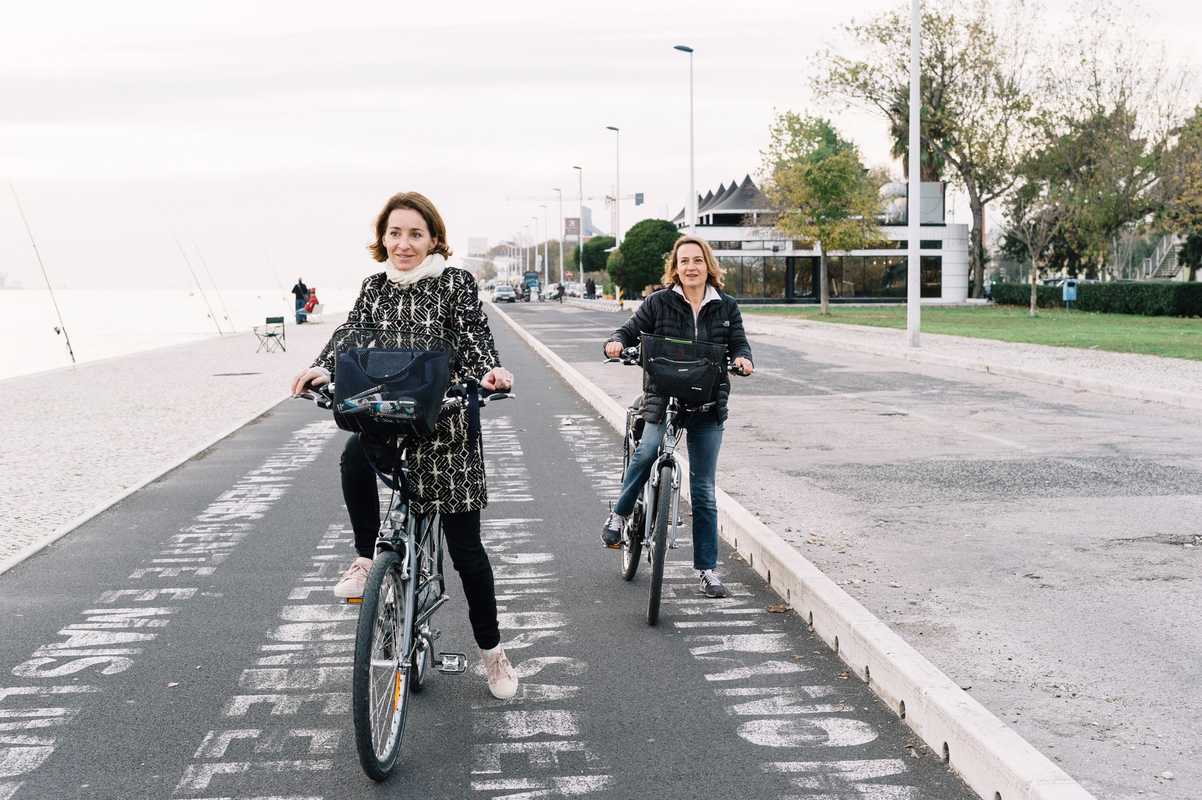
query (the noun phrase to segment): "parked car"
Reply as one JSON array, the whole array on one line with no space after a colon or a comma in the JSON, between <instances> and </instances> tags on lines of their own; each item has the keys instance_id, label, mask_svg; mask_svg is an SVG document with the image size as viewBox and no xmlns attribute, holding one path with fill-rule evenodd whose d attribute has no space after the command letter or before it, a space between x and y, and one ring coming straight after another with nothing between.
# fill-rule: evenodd
<instances>
[{"instance_id":1,"label":"parked car","mask_svg":"<svg viewBox=\"0 0 1202 800\"><path fill-rule=\"evenodd\" d=\"M566 282L565 284L567 296L582 298L584 294L584 284L579 282Z\"/></svg>"},{"instance_id":2,"label":"parked car","mask_svg":"<svg viewBox=\"0 0 1202 800\"><path fill-rule=\"evenodd\" d=\"M509 302L513 303L517 301L517 295L513 287L506 284L498 284L493 288L492 302L496 303L501 302Z\"/></svg>"}]
</instances>

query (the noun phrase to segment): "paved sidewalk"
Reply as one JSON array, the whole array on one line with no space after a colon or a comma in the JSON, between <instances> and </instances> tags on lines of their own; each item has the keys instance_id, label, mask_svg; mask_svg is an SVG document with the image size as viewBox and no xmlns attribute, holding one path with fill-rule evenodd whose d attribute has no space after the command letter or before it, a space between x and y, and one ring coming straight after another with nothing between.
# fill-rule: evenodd
<instances>
[{"instance_id":1,"label":"paved sidewalk","mask_svg":"<svg viewBox=\"0 0 1202 800\"><path fill-rule=\"evenodd\" d=\"M8 397L0 445L0 564L60 531L66 525L149 480L262 413L287 396L289 379L312 360L344 315L330 315L320 323L286 327L288 352L256 353L257 341L251 333L218 337L0 381L0 391Z\"/></svg>"},{"instance_id":2,"label":"paved sidewalk","mask_svg":"<svg viewBox=\"0 0 1202 800\"><path fill-rule=\"evenodd\" d=\"M849 330L843 347L797 329L770 336L751 326L758 374L735 382L720 468L720 485L974 696L1099 797L1193 800L1202 795L1202 756L1196 737L1202 640L1196 621L1202 609L1202 536L1193 521L1202 515L1202 438L1195 411L938 365L857 352ZM639 392L639 371L600 363L600 343L624 315L572 306L566 309L519 306L513 316L590 380L624 403ZM1092 369L1103 372L1115 354L1093 354ZM1172 388L1173 373L1165 372L1158 386ZM933 350L947 337L930 337L924 343ZM1156 367L1137 380L1154 385Z\"/></svg>"}]
</instances>

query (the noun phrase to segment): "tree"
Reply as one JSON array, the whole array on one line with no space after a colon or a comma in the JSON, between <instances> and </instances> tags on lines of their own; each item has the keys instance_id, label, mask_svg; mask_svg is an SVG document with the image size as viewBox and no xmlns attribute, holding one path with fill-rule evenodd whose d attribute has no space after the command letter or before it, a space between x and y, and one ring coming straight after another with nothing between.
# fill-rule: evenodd
<instances>
[{"instance_id":1,"label":"tree","mask_svg":"<svg viewBox=\"0 0 1202 800\"><path fill-rule=\"evenodd\" d=\"M820 258L820 292L821 314L829 314L829 287L826 258L829 251L844 251L866 247L885 239L875 222L880 210L879 190L884 176L865 170L857 147L840 136L828 120L814 117L802 117L792 111L778 115L770 130L770 142L763 154L764 192L780 213L776 226L787 235L818 242Z\"/></svg>"},{"instance_id":2,"label":"tree","mask_svg":"<svg viewBox=\"0 0 1202 800\"><path fill-rule=\"evenodd\" d=\"M1157 228L1164 232L1184 235L1188 238L1179 251L1180 260L1189 270L1189 280L1193 281L1202 262L1202 171L1202 105L1199 105L1176 134L1176 140L1162 162L1160 183L1157 188L1159 207L1157 217Z\"/></svg>"},{"instance_id":3,"label":"tree","mask_svg":"<svg viewBox=\"0 0 1202 800\"><path fill-rule=\"evenodd\" d=\"M495 264L492 260L486 260L480 268L478 278L484 281L495 279L497 274L497 270Z\"/></svg>"},{"instance_id":4,"label":"tree","mask_svg":"<svg viewBox=\"0 0 1202 800\"><path fill-rule=\"evenodd\" d=\"M1059 228L1067 207L1057 196L1055 184L1043 179L1039 163L1028 163L1024 168L1022 182L1009 197L1006 206L1006 214L1011 227L1010 232L1022 245L1030 259L1030 300L1029 313L1031 317L1037 316L1038 282L1040 266L1051 243Z\"/></svg>"},{"instance_id":5,"label":"tree","mask_svg":"<svg viewBox=\"0 0 1202 800\"><path fill-rule=\"evenodd\" d=\"M635 224L626 234L616 254L620 254L620 259L610 259L608 270L613 282L621 287L627 296L638 296L646 285L658 283L663 273L666 258L680 233L674 224L664 219L645 219Z\"/></svg>"},{"instance_id":6,"label":"tree","mask_svg":"<svg viewBox=\"0 0 1202 800\"><path fill-rule=\"evenodd\" d=\"M581 275L587 272L603 271L607 268L608 255L607 250L614 247L616 240L613 236L597 235L585 241L583 247L583 263L581 263L581 247L576 247L569 259L569 266L575 268L579 266Z\"/></svg>"},{"instance_id":7,"label":"tree","mask_svg":"<svg viewBox=\"0 0 1202 800\"><path fill-rule=\"evenodd\" d=\"M1018 31L1013 36L1001 29L987 0L976 0L963 15L952 9L965 5L945 0L944 6L925 11L922 21L922 157L923 180L936 177L942 163L951 169L954 181L967 192L972 219L969 253L976 298L982 295L985 258L984 235L985 208L1008 191L1015 181L1014 170L1022 155L1034 105L1027 88L1025 57L1031 43ZM820 96L850 101L882 114L890 125L895 155L908 151L910 14L891 10L865 24L851 23L844 29L865 55L857 59L826 51L820 55L815 87ZM1018 18L1030 23L1034 20L1017 1Z\"/></svg>"}]
</instances>

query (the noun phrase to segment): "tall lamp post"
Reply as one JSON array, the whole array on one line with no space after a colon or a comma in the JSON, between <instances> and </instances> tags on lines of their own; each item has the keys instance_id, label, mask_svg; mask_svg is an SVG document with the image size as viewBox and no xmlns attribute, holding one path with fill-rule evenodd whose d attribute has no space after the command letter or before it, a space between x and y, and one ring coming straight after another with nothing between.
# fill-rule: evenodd
<instances>
[{"instance_id":1,"label":"tall lamp post","mask_svg":"<svg viewBox=\"0 0 1202 800\"><path fill-rule=\"evenodd\" d=\"M531 270L537 272L538 270L538 251L537 240L538 216L532 216L531 228L532 234L531 238L532 250L532 263ZM545 281L543 288L545 291Z\"/></svg>"},{"instance_id":2,"label":"tall lamp post","mask_svg":"<svg viewBox=\"0 0 1202 800\"><path fill-rule=\"evenodd\" d=\"M545 203L540 205L544 212L543 219L544 226L543 263L543 282L544 286L549 286L549 254L548 207Z\"/></svg>"},{"instance_id":3,"label":"tall lamp post","mask_svg":"<svg viewBox=\"0 0 1202 800\"><path fill-rule=\"evenodd\" d=\"M921 158L921 84L920 80L921 22L921 0L911 0L911 41L909 119L908 212L907 329L908 345L917 348L920 343L921 299L921 260L920 256L921 186L920 162Z\"/></svg>"},{"instance_id":4,"label":"tall lamp post","mask_svg":"<svg viewBox=\"0 0 1202 800\"><path fill-rule=\"evenodd\" d=\"M565 236L564 229L563 200L563 194L562 189L556 188L552 190L557 193L559 202L559 249L560 271L559 276L561 284L565 281L564 273L565 256L564 241Z\"/></svg>"},{"instance_id":5,"label":"tall lamp post","mask_svg":"<svg viewBox=\"0 0 1202 800\"><path fill-rule=\"evenodd\" d=\"M584 277L583 232L583 168L580 166L572 166L578 172L579 186L579 205L578 236L579 252L577 268L582 281Z\"/></svg>"},{"instance_id":6,"label":"tall lamp post","mask_svg":"<svg viewBox=\"0 0 1202 800\"><path fill-rule=\"evenodd\" d=\"M615 245L620 245L622 237L621 232L620 211L622 196L620 186L620 129L616 126L606 126L607 130L615 132L616 163L615 170L615 235Z\"/></svg>"},{"instance_id":7,"label":"tall lamp post","mask_svg":"<svg viewBox=\"0 0 1202 800\"><path fill-rule=\"evenodd\" d=\"M674 49L688 54L689 58L689 191L687 203L688 223L688 231L693 234L696 222L695 164L694 153L694 105L693 48L685 45L675 45Z\"/></svg>"}]
</instances>

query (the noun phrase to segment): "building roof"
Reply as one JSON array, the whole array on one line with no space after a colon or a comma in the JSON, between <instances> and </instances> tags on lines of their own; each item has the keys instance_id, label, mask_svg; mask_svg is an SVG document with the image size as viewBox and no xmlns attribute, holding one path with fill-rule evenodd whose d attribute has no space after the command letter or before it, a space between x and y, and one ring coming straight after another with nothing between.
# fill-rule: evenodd
<instances>
[{"instance_id":1,"label":"building roof","mask_svg":"<svg viewBox=\"0 0 1202 800\"><path fill-rule=\"evenodd\" d=\"M720 184L718 190L707 195L706 201L698 208L698 214L705 213L709 207L719 201L727 192L727 188L724 184Z\"/></svg>"},{"instance_id":2,"label":"building roof","mask_svg":"<svg viewBox=\"0 0 1202 800\"><path fill-rule=\"evenodd\" d=\"M697 213L700 214L702 210L706 208L706 206L712 203L714 197L714 193L712 190L706 194L704 198L699 200L697 207Z\"/></svg>"},{"instance_id":3,"label":"building roof","mask_svg":"<svg viewBox=\"0 0 1202 800\"><path fill-rule=\"evenodd\" d=\"M676 223L683 222L686 214L686 210L687 209L683 208L672 218L671 222Z\"/></svg>"},{"instance_id":4,"label":"building roof","mask_svg":"<svg viewBox=\"0 0 1202 800\"><path fill-rule=\"evenodd\" d=\"M728 192L727 196L719 202L714 204L708 209L708 213L730 213L766 210L773 210L767 198L759 189L747 174L743 181L733 193Z\"/></svg>"},{"instance_id":5,"label":"building roof","mask_svg":"<svg viewBox=\"0 0 1202 800\"><path fill-rule=\"evenodd\" d=\"M732 195L738 191L739 185L738 180L732 180L726 191L715 197L714 201L711 205L711 209L719 205Z\"/></svg>"}]
</instances>

